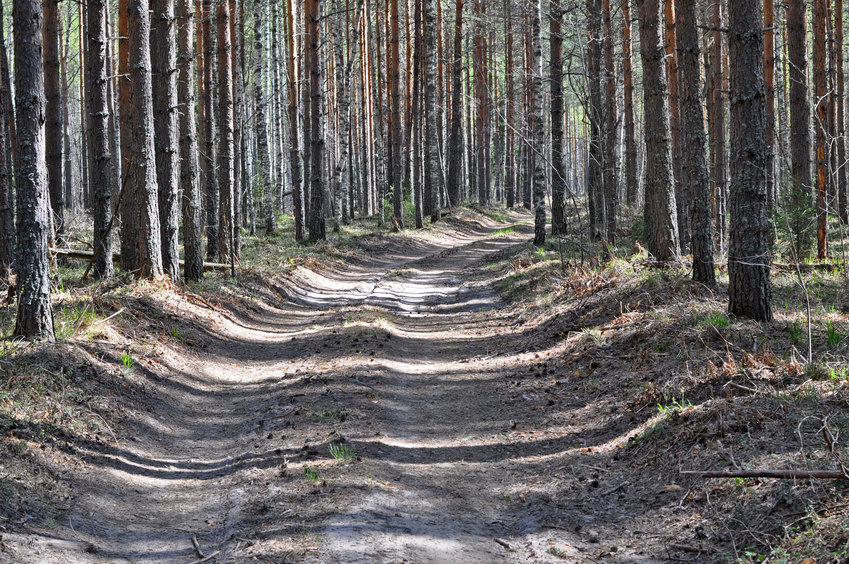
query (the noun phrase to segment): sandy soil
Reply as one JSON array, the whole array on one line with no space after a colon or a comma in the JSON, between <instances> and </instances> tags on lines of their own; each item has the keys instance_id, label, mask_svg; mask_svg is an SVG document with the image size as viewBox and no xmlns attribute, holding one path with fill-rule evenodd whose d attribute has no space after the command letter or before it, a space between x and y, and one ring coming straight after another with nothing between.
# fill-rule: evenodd
<instances>
[{"instance_id":1,"label":"sandy soil","mask_svg":"<svg viewBox=\"0 0 849 564\"><path fill-rule=\"evenodd\" d=\"M503 235L494 221L416 243L363 240L361 251L344 266L299 268L260 291L252 308L227 303L213 308L164 298L157 313L180 324L183 341L153 347L130 369L137 386L112 427L113 436L73 445L80 463L63 476L75 493L65 519L49 531L35 527L4 535L0 562L194 562L211 555L207 562L596 562L707 561L698 550L675 552L674 542L693 544L662 524L672 513L686 510L682 491L618 459L633 419L600 401L600 392L573 384L563 369L561 328L528 331L520 309L501 303L484 266L531 235L525 227ZM94 343L89 350L96 362L115 362L113 349ZM344 443L353 460L335 460L328 449Z\"/></svg>"}]
</instances>

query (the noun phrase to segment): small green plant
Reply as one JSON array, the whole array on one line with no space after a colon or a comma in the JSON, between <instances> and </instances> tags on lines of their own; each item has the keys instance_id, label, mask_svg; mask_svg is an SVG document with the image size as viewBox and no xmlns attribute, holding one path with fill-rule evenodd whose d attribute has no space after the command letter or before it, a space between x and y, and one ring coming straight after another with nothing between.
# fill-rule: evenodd
<instances>
[{"instance_id":1,"label":"small green plant","mask_svg":"<svg viewBox=\"0 0 849 564\"><path fill-rule=\"evenodd\" d=\"M828 372L828 376L830 380L835 381L840 381L849 380L849 367L842 366L840 367L829 367Z\"/></svg>"},{"instance_id":2,"label":"small green plant","mask_svg":"<svg viewBox=\"0 0 849 564\"><path fill-rule=\"evenodd\" d=\"M836 346L842 341L843 337L839 332L832 321L828 321L826 324L828 345L832 346Z\"/></svg>"},{"instance_id":3,"label":"small green plant","mask_svg":"<svg viewBox=\"0 0 849 564\"><path fill-rule=\"evenodd\" d=\"M492 233L496 236L501 235L506 235L511 233L514 232L514 228L515 227L511 226L510 227L502 228L497 230Z\"/></svg>"},{"instance_id":4,"label":"small green plant","mask_svg":"<svg viewBox=\"0 0 849 564\"><path fill-rule=\"evenodd\" d=\"M331 443L328 448L331 456L337 461L343 464L347 464L353 462L355 455L354 448L342 443Z\"/></svg>"},{"instance_id":5,"label":"small green plant","mask_svg":"<svg viewBox=\"0 0 849 564\"><path fill-rule=\"evenodd\" d=\"M719 311L713 311L707 314L705 321L705 326L708 328L712 327L718 329L727 328L730 324L730 322L727 314L723 312Z\"/></svg>"},{"instance_id":6,"label":"small green plant","mask_svg":"<svg viewBox=\"0 0 849 564\"><path fill-rule=\"evenodd\" d=\"M132 368L136 363L136 361L133 356L133 349L125 349L121 354L121 360L124 367L128 369Z\"/></svg>"},{"instance_id":7,"label":"small green plant","mask_svg":"<svg viewBox=\"0 0 849 564\"><path fill-rule=\"evenodd\" d=\"M312 483L317 484L321 483L323 480L319 472L313 468L305 465L304 470L304 474L308 480Z\"/></svg>"},{"instance_id":8,"label":"small green plant","mask_svg":"<svg viewBox=\"0 0 849 564\"><path fill-rule=\"evenodd\" d=\"M801 323L797 321L794 321L790 328L790 336L792 344L798 344L801 340L803 332Z\"/></svg>"},{"instance_id":9,"label":"small green plant","mask_svg":"<svg viewBox=\"0 0 849 564\"><path fill-rule=\"evenodd\" d=\"M670 403L664 404L658 404L658 410L660 414L667 416L671 415L671 414L683 411L692 407L692 403L688 401L685 402L683 395L681 400L674 400Z\"/></svg>"},{"instance_id":10,"label":"small green plant","mask_svg":"<svg viewBox=\"0 0 849 564\"><path fill-rule=\"evenodd\" d=\"M185 341L187 338L187 334L181 331L179 327L176 326L171 329L170 334L171 337L179 341Z\"/></svg>"}]
</instances>

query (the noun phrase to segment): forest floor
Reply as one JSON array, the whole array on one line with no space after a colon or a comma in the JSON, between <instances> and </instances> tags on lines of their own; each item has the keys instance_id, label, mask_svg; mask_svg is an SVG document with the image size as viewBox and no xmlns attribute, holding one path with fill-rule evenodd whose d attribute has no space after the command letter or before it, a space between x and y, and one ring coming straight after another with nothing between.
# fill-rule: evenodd
<instances>
[{"instance_id":1,"label":"forest floor","mask_svg":"<svg viewBox=\"0 0 849 564\"><path fill-rule=\"evenodd\" d=\"M245 245L256 257L235 282L212 274L202 284L79 282L79 271L66 270L57 305L58 345L3 342L0 361L0 562L565 562L847 562L849 555L848 481L751 479L706 480L681 470L760 468L838 469L849 432L849 306L842 274L813 272L806 276L815 314L812 332L818 362L807 365L800 359L806 325L792 275L776 275L776 322L762 325L725 315L726 293L690 283L685 268L656 269L639 253L605 262L581 261L568 239L538 251L530 246L530 214L463 210L421 233L358 235L314 248L307 257Z\"/></svg>"}]
</instances>

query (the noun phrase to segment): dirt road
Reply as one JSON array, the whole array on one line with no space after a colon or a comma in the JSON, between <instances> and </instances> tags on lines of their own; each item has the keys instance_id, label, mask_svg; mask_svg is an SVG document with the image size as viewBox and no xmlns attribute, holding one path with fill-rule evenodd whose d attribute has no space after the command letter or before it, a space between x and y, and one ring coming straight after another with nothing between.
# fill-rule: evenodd
<instances>
[{"instance_id":1,"label":"dirt road","mask_svg":"<svg viewBox=\"0 0 849 564\"><path fill-rule=\"evenodd\" d=\"M504 306L493 286L491 263L530 236L521 229L501 235L492 224L439 240L364 251L342 268L302 268L257 295L253 306L183 311L167 300L157 306L174 317L182 342L142 356L131 370L139 385L110 438L76 447L84 464L67 478L75 490L66 521L32 534L3 537L12 550L0 553L15 562L193 562L209 556L208 562L492 562L496 561L639 562L663 561L644 552L639 525L652 518L641 504L616 502L618 481L595 461L575 462L588 443L602 446L619 432L584 411L591 398L548 396L548 387L564 384L536 336L521 329L517 309ZM517 382L532 377L540 383L536 392ZM329 446L345 445L334 459Z\"/></svg>"}]
</instances>

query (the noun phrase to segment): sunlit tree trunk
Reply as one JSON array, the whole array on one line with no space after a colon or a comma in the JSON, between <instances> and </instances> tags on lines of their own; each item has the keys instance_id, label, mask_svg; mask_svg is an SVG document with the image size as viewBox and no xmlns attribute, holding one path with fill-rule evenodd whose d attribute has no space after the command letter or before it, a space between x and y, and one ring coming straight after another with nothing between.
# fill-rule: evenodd
<instances>
[{"instance_id":1,"label":"sunlit tree trunk","mask_svg":"<svg viewBox=\"0 0 849 564\"><path fill-rule=\"evenodd\" d=\"M42 49L42 8L38 0L15 0L13 5L15 86L17 131L17 145L16 178L18 221L18 255L17 264L18 304L14 336L35 340L55 340L50 292L48 245L49 232L49 202L44 144L44 93Z\"/></svg>"},{"instance_id":2,"label":"sunlit tree trunk","mask_svg":"<svg viewBox=\"0 0 849 564\"><path fill-rule=\"evenodd\" d=\"M563 42L562 31L562 9L560 0L552 0L550 4L550 53L551 105L552 167L552 209L551 232L553 237L565 232L564 205L566 183L563 165L563 145L564 141L563 122L563 72L562 49Z\"/></svg>"},{"instance_id":3,"label":"sunlit tree trunk","mask_svg":"<svg viewBox=\"0 0 849 564\"><path fill-rule=\"evenodd\" d=\"M813 73L814 97L816 104L815 132L816 177L817 237L817 254L820 261L828 256L827 226L827 219L828 215L827 204L829 157L827 133L829 109L829 97L826 72L827 49L826 40L826 32L828 0L814 0L813 21L813 38L814 50Z\"/></svg>"},{"instance_id":4,"label":"sunlit tree trunk","mask_svg":"<svg viewBox=\"0 0 849 564\"><path fill-rule=\"evenodd\" d=\"M64 200L62 166L62 147L63 143L60 77L60 35L59 0L46 0L42 3L44 12L43 42L45 105L45 136L48 189L57 246L62 246L64 237Z\"/></svg>"},{"instance_id":5,"label":"sunlit tree trunk","mask_svg":"<svg viewBox=\"0 0 849 564\"><path fill-rule=\"evenodd\" d=\"M425 103L424 107L426 120L425 125L425 158L426 164L425 173L429 181L426 185L425 193L430 195L430 215L432 223L441 220L441 200L442 186L441 163L438 150L440 131L438 125L436 90L437 90L436 61L436 21L435 0L425 0L425 46Z\"/></svg>"},{"instance_id":6,"label":"sunlit tree trunk","mask_svg":"<svg viewBox=\"0 0 849 564\"><path fill-rule=\"evenodd\" d=\"M637 0L640 22L641 54L644 72L644 107L654 109L646 112L644 129L646 148L646 190L644 216L648 250L659 262L677 259L680 253L676 215L669 106L669 96L663 42L661 34L661 6L658 0Z\"/></svg>"},{"instance_id":7,"label":"sunlit tree trunk","mask_svg":"<svg viewBox=\"0 0 849 564\"><path fill-rule=\"evenodd\" d=\"M623 48L623 83L624 105L624 136L626 197L629 205L634 205L637 200L639 185L637 170L637 151L634 109L633 66L632 43L631 0L622 0L623 28L622 38Z\"/></svg>"},{"instance_id":8,"label":"sunlit tree trunk","mask_svg":"<svg viewBox=\"0 0 849 564\"><path fill-rule=\"evenodd\" d=\"M178 225L180 209L178 199L178 180L179 158L176 70L176 40L174 0L153 0L151 19L152 68L154 94L153 99L158 195L160 226L162 241L162 261L164 271L174 279L179 278ZM97 185L92 182L95 190Z\"/></svg>"},{"instance_id":9,"label":"sunlit tree trunk","mask_svg":"<svg viewBox=\"0 0 849 564\"><path fill-rule=\"evenodd\" d=\"M296 240L301 241L305 239L303 202L303 190L301 180L301 171L297 107L298 95L295 71L295 38L291 0L287 0L284 13L286 26L287 42L288 103L287 111L290 129L290 161L291 187L293 194L293 213L295 225L295 234Z\"/></svg>"},{"instance_id":10,"label":"sunlit tree trunk","mask_svg":"<svg viewBox=\"0 0 849 564\"><path fill-rule=\"evenodd\" d=\"M8 68L3 25L0 25L0 80L0 276L7 276L14 262L15 229L14 220L14 206L13 189L14 191L11 126L14 115L10 112L11 106L11 93L8 87ZM4 21L2 3L0 3L0 22Z\"/></svg>"},{"instance_id":11,"label":"sunlit tree trunk","mask_svg":"<svg viewBox=\"0 0 849 564\"><path fill-rule=\"evenodd\" d=\"M232 45L229 1L220 0L217 8L218 46L219 114L218 118L219 138L218 168L219 216L219 259L223 262L229 260L232 266L235 259L233 193L235 181L234 170L234 144L233 129L234 125L232 59Z\"/></svg>"},{"instance_id":12,"label":"sunlit tree trunk","mask_svg":"<svg viewBox=\"0 0 849 564\"><path fill-rule=\"evenodd\" d=\"M535 224L533 245L541 247L545 244L546 236L546 213L545 196L546 188L545 161L543 157L545 139L542 107L543 99L541 24L542 10L542 0L534 4L532 35L533 46L532 67L533 76L530 105L533 118L533 145L536 155L533 173L534 208Z\"/></svg>"},{"instance_id":13,"label":"sunlit tree trunk","mask_svg":"<svg viewBox=\"0 0 849 564\"><path fill-rule=\"evenodd\" d=\"M310 198L309 237L311 241L325 240L324 188L322 170L324 155L324 140L321 128L322 95L321 70L319 48L321 40L320 33L321 23L320 19L319 0L307 0L307 29L306 38L308 47L306 53L309 76L311 147L310 154L311 161L310 172Z\"/></svg>"},{"instance_id":14,"label":"sunlit tree trunk","mask_svg":"<svg viewBox=\"0 0 849 564\"><path fill-rule=\"evenodd\" d=\"M810 109L807 64L807 13L805 0L789 0L787 17L789 66L790 100L790 122L792 191L810 194L812 176L811 163Z\"/></svg>"},{"instance_id":15,"label":"sunlit tree trunk","mask_svg":"<svg viewBox=\"0 0 849 564\"><path fill-rule=\"evenodd\" d=\"M702 107L699 40L695 4L689 0L675 0L677 14L676 31L682 87L679 98L684 131L687 133L684 142L686 149L686 163L684 167L688 174L689 186L692 194L691 241L693 260L693 279L709 286L715 286L715 277L713 257L713 238L710 208L710 193L706 161L704 119Z\"/></svg>"},{"instance_id":16,"label":"sunlit tree trunk","mask_svg":"<svg viewBox=\"0 0 849 564\"><path fill-rule=\"evenodd\" d=\"M99 278L107 278L113 275L112 247L111 240L107 229L112 213L112 193L110 163L112 156L109 149L109 114L107 104L108 93L107 78L109 64L106 47L107 37L106 12L108 8L105 0L88 0L87 19L88 60L86 65L89 121L89 167L93 190L93 200L92 213L94 226L93 237L93 246L97 256L93 266L94 275Z\"/></svg>"},{"instance_id":17,"label":"sunlit tree trunk","mask_svg":"<svg viewBox=\"0 0 849 564\"><path fill-rule=\"evenodd\" d=\"M178 66L179 70L178 87L179 124L180 136L180 187L182 194L182 207L184 256L184 275L186 280L193 281L200 280L203 276L203 257L202 234L203 225L202 200L198 175L198 143L196 129L195 112L193 48L194 22L191 0L178 0Z\"/></svg>"},{"instance_id":18,"label":"sunlit tree trunk","mask_svg":"<svg viewBox=\"0 0 849 564\"><path fill-rule=\"evenodd\" d=\"M763 75L763 24L758 0L734 0L729 3L729 51L731 82L731 104L730 117L731 147L730 232L728 265L729 277L729 312L764 322L772 320L768 222L767 218L766 175L767 151L765 117L765 87Z\"/></svg>"},{"instance_id":19,"label":"sunlit tree trunk","mask_svg":"<svg viewBox=\"0 0 849 564\"><path fill-rule=\"evenodd\" d=\"M604 191L605 214L606 223L605 228L607 241L611 243L615 241L616 236L618 201L618 186L616 160L617 146L617 127L618 115L616 70L614 60L614 38L612 33L610 0L603 0L602 5L604 39L603 40L605 97L604 154Z\"/></svg>"},{"instance_id":20,"label":"sunlit tree trunk","mask_svg":"<svg viewBox=\"0 0 849 564\"><path fill-rule=\"evenodd\" d=\"M218 257L219 230L218 219L219 207L218 174L216 163L216 121L218 117L216 112L217 102L216 90L217 82L216 54L217 38L215 31L215 9L214 0L203 0L204 16L202 20L203 30L204 65L205 119L203 126L205 130L204 135L205 145L202 150L206 164L205 183L203 188L205 201L206 239L206 254L208 259L214 262Z\"/></svg>"},{"instance_id":21,"label":"sunlit tree trunk","mask_svg":"<svg viewBox=\"0 0 849 564\"><path fill-rule=\"evenodd\" d=\"M391 182L393 194L393 217L394 227L400 230L404 228L403 211L403 198L402 179L403 169L401 165L401 147L402 143L401 132L400 63L400 42L398 0L390 0L388 14L390 26L389 79L391 116L391 129L390 133L391 143Z\"/></svg>"}]
</instances>

